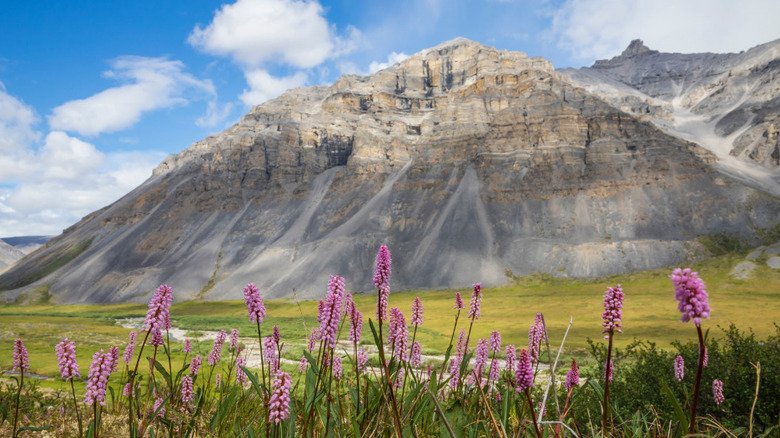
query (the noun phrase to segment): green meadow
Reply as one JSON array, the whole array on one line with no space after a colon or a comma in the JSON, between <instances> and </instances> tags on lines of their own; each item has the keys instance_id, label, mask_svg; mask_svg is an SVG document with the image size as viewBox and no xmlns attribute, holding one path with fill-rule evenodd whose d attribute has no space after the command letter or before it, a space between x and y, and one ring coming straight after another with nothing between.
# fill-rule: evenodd
<instances>
[{"instance_id":1,"label":"green meadow","mask_svg":"<svg viewBox=\"0 0 780 438\"><path fill-rule=\"evenodd\" d=\"M564 347L565 356L585 357L589 338L598 342L601 337L601 316L603 295L607 287L622 284L625 294L624 317L624 333L615 336L616 347L622 347L636 339L653 341L663 348L669 347L674 340L693 341L696 335L693 324L680 322L673 288L669 278L670 268L595 279L561 279L546 275L535 275L519 278L511 285L484 288L480 319L473 326L472 344L495 329L501 332L504 344L527 345L528 330L537 311L544 314L553 350L557 350L571 318L573 323ZM78 305L23 305L10 304L0 307L0 369L11 369L13 340L20 336L29 350L31 371L46 376L58 375L54 345L66 336L75 341L80 368L85 377L94 352L117 345L123 351L129 330L115 324L116 318L145 317L146 304ZM702 324L712 338L722 336L720 328L734 324L742 331L753 331L760 339L777 332L774 325L780 323L780 270L770 269L762 258L748 280L735 280L728 275L734 265L745 259L743 255L731 254L710 259L691 266L705 281L713 310L711 318ZM460 292L467 306L471 292L470 287L459 290L403 291L390 293L390 307L398 306L408 316L414 296L421 296L424 307L424 322L417 335L425 354L442 354L449 344L456 312L453 308L455 292ZM237 328L243 337L256 336L256 326L249 322L243 301L211 302L198 301L178 302L174 299L171 311L174 326L193 332ZM272 300L266 302L268 316L262 324L263 336L270 335L272 326L278 325L284 340L292 345L297 339L303 344L311 328L316 326L317 301ZM364 344L369 337L368 318L375 319L375 294L355 294L354 299L364 316ZM301 346L289 345L287 357L296 361L300 356ZM195 346L195 351L205 356L211 350L210 340ZM172 362L180 363L183 357L180 344L172 348ZM458 328L468 328L465 310L461 315ZM62 385L51 380L40 382L43 387ZM349 291L349 273L344 273ZM323 283L323 297L328 287Z\"/></svg>"}]
</instances>

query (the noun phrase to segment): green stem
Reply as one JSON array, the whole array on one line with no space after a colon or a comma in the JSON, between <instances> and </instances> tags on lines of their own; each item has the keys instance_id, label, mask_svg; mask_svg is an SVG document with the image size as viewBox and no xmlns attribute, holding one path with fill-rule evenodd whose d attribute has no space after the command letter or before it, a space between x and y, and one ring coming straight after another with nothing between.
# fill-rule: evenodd
<instances>
[{"instance_id":1,"label":"green stem","mask_svg":"<svg viewBox=\"0 0 780 438\"><path fill-rule=\"evenodd\" d=\"M705 345L702 332L700 325L696 325L699 342L699 353L697 373L695 383L694 396L692 401L691 416L689 427L689 434L693 434L695 430L696 426L695 420L699 396L701 378L703 369L703 362Z\"/></svg>"},{"instance_id":2,"label":"green stem","mask_svg":"<svg viewBox=\"0 0 780 438\"><path fill-rule=\"evenodd\" d=\"M75 410L77 415L79 431L79 438L83 437L82 420L75 393L75 388L72 376L70 379L72 389L72 393L74 405Z\"/></svg>"},{"instance_id":3,"label":"green stem","mask_svg":"<svg viewBox=\"0 0 780 438\"><path fill-rule=\"evenodd\" d=\"M531 398L529 389L526 389L525 392L527 399L535 431L538 438L542 438L542 434L538 426L534 409L533 403Z\"/></svg>"},{"instance_id":4,"label":"green stem","mask_svg":"<svg viewBox=\"0 0 780 438\"><path fill-rule=\"evenodd\" d=\"M611 358L613 339L613 330L608 331L608 347L607 358L605 368L604 380L605 382L603 410L602 435L605 438L607 437L607 428L610 411L608 402L609 392L609 372L611 364Z\"/></svg>"},{"instance_id":5,"label":"green stem","mask_svg":"<svg viewBox=\"0 0 780 438\"><path fill-rule=\"evenodd\" d=\"M13 432L12 437L16 437L17 426L18 420L18 416L20 400L20 395L22 390L23 384L24 369L20 367L20 377L19 386L16 399L16 405L14 419Z\"/></svg>"},{"instance_id":6,"label":"green stem","mask_svg":"<svg viewBox=\"0 0 780 438\"><path fill-rule=\"evenodd\" d=\"M128 397L130 398L128 414L128 432L130 437L132 438L133 413L134 388L134 380L137 373L138 368L143 351L151 331L147 331L146 335L141 345L138 356L132 375L130 376L129 387L129 393Z\"/></svg>"}]
</instances>

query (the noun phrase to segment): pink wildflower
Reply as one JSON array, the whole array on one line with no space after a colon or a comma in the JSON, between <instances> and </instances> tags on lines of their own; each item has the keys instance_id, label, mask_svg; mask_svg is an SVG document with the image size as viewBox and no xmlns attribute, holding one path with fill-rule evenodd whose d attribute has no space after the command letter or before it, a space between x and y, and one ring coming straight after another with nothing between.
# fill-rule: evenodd
<instances>
[{"instance_id":1,"label":"pink wildflower","mask_svg":"<svg viewBox=\"0 0 780 438\"><path fill-rule=\"evenodd\" d=\"M458 382L460 378L460 368L461 362L460 358L454 358L450 360L450 373L451 377L450 378L449 385L451 389L455 390L458 385Z\"/></svg>"},{"instance_id":2,"label":"pink wildflower","mask_svg":"<svg viewBox=\"0 0 780 438\"><path fill-rule=\"evenodd\" d=\"M229 346L229 350L236 350L238 349L238 345L239 331L236 329L231 329L230 339Z\"/></svg>"},{"instance_id":3,"label":"pink wildflower","mask_svg":"<svg viewBox=\"0 0 780 438\"><path fill-rule=\"evenodd\" d=\"M495 330L491 332L490 339L490 346L489 351L493 353L497 353L500 352L501 346L501 335L499 331Z\"/></svg>"},{"instance_id":4,"label":"pink wildflower","mask_svg":"<svg viewBox=\"0 0 780 438\"><path fill-rule=\"evenodd\" d=\"M366 350L359 350L358 353L358 370L363 370L368 362L368 354Z\"/></svg>"},{"instance_id":5,"label":"pink wildflower","mask_svg":"<svg viewBox=\"0 0 780 438\"><path fill-rule=\"evenodd\" d=\"M388 342L392 344L395 358L400 361L408 361L408 354L407 350L408 346L408 332L405 317L398 307L394 307L391 311L390 326L388 334Z\"/></svg>"},{"instance_id":6,"label":"pink wildflower","mask_svg":"<svg viewBox=\"0 0 780 438\"><path fill-rule=\"evenodd\" d=\"M192 352L192 348L190 339L186 339L184 343L183 350L183 351L185 354L185 355L190 353Z\"/></svg>"},{"instance_id":7,"label":"pink wildflower","mask_svg":"<svg viewBox=\"0 0 780 438\"><path fill-rule=\"evenodd\" d=\"M473 291L470 303L469 311L467 317L473 319L478 319L480 315L481 295L481 283L477 283L473 285Z\"/></svg>"},{"instance_id":8,"label":"pink wildflower","mask_svg":"<svg viewBox=\"0 0 780 438\"><path fill-rule=\"evenodd\" d=\"M611 382L613 381L614 367L614 363L611 359L608 363L608 365L605 369L605 377L607 381Z\"/></svg>"},{"instance_id":9,"label":"pink wildflower","mask_svg":"<svg viewBox=\"0 0 780 438\"><path fill-rule=\"evenodd\" d=\"M506 352L506 369L510 375L513 375L515 371L516 361L516 349L514 345L508 345L505 350Z\"/></svg>"},{"instance_id":10,"label":"pink wildflower","mask_svg":"<svg viewBox=\"0 0 780 438\"><path fill-rule=\"evenodd\" d=\"M292 381L290 375L284 372L277 372L273 381L273 388L271 398L269 402L269 421L279 424L283 420L287 419L289 415L290 389L292 385Z\"/></svg>"},{"instance_id":11,"label":"pink wildflower","mask_svg":"<svg viewBox=\"0 0 780 438\"><path fill-rule=\"evenodd\" d=\"M403 386L404 380L405 368L400 368L397 373L397 376L393 386L395 390L400 390Z\"/></svg>"},{"instance_id":12,"label":"pink wildflower","mask_svg":"<svg viewBox=\"0 0 780 438\"><path fill-rule=\"evenodd\" d=\"M573 358L570 370L567 373L566 377L565 386L567 390L571 390L573 387L578 386L579 382L579 371L578 366L575 360Z\"/></svg>"},{"instance_id":13,"label":"pink wildflower","mask_svg":"<svg viewBox=\"0 0 780 438\"><path fill-rule=\"evenodd\" d=\"M474 366L477 371L477 374L480 375L484 366L487 364L489 348L489 343L488 339L484 338L478 340L476 348L476 357Z\"/></svg>"},{"instance_id":14,"label":"pink wildflower","mask_svg":"<svg viewBox=\"0 0 780 438\"><path fill-rule=\"evenodd\" d=\"M264 358L268 361L271 372L272 371L279 369L279 360L277 357L277 352L276 345L274 341L273 337L266 337L263 341L264 351L263 349Z\"/></svg>"},{"instance_id":15,"label":"pink wildflower","mask_svg":"<svg viewBox=\"0 0 780 438\"><path fill-rule=\"evenodd\" d=\"M460 293L456 291L455 300L455 304L454 309L460 310L465 308L465 306L462 298Z\"/></svg>"},{"instance_id":16,"label":"pink wildflower","mask_svg":"<svg viewBox=\"0 0 780 438\"><path fill-rule=\"evenodd\" d=\"M465 329L461 329L458 340L456 348L456 352L458 356L463 356L468 353L468 347L466 338L467 334Z\"/></svg>"},{"instance_id":17,"label":"pink wildflower","mask_svg":"<svg viewBox=\"0 0 780 438\"><path fill-rule=\"evenodd\" d=\"M418 368L421 364L421 345L419 341L415 341L412 346L411 350L410 359L410 365Z\"/></svg>"},{"instance_id":18,"label":"pink wildflower","mask_svg":"<svg viewBox=\"0 0 780 438\"><path fill-rule=\"evenodd\" d=\"M671 276L671 280L675 287L675 297L679 301L678 310L682 313L681 322L687 322L692 319L696 326L700 326L701 320L709 318L711 311L708 301L708 295L704 288L705 286L703 280L698 277L698 272L691 272L690 268L683 269L675 268Z\"/></svg>"},{"instance_id":19,"label":"pink wildflower","mask_svg":"<svg viewBox=\"0 0 780 438\"><path fill-rule=\"evenodd\" d=\"M344 281L342 277L338 276L331 276L329 281L328 294L320 316L320 325L319 329L320 339L322 339L326 348L332 348L336 345L341 308L344 291Z\"/></svg>"},{"instance_id":20,"label":"pink wildflower","mask_svg":"<svg viewBox=\"0 0 780 438\"><path fill-rule=\"evenodd\" d=\"M197 376L202 363L202 359L200 355L196 355L198 356L193 357L191 361L190 370L190 375L195 376Z\"/></svg>"},{"instance_id":21,"label":"pink wildflower","mask_svg":"<svg viewBox=\"0 0 780 438\"><path fill-rule=\"evenodd\" d=\"M517 365L517 369L515 373L516 385L516 392L523 392L534 386L534 377L530 357L527 350L520 349Z\"/></svg>"},{"instance_id":22,"label":"pink wildflower","mask_svg":"<svg viewBox=\"0 0 780 438\"><path fill-rule=\"evenodd\" d=\"M184 404L188 403L192 400L193 394L193 382L190 376L186 375L182 377L181 384L181 399Z\"/></svg>"},{"instance_id":23,"label":"pink wildflower","mask_svg":"<svg viewBox=\"0 0 780 438\"><path fill-rule=\"evenodd\" d=\"M342 316L345 318L351 315L354 308L354 304L352 294L348 292L346 292L344 297L343 312Z\"/></svg>"},{"instance_id":24,"label":"pink wildflower","mask_svg":"<svg viewBox=\"0 0 780 438\"><path fill-rule=\"evenodd\" d=\"M28 354L26 349L21 338L17 338L14 342L13 353L13 369L17 369L21 371L29 371L29 365Z\"/></svg>"},{"instance_id":25,"label":"pink wildflower","mask_svg":"<svg viewBox=\"0 0 780 438\"><path fill-rule=\"evenodd\" d=\"M156 328L151 331L151 335L149 341L149 345L156 346L160 346L164 345L164 341L161 330L160 330Z\"/></svg>"},{"instance_id":26,"label":"pink wildflower","mask_svg":"<svg viewBox=\"0 0 780 438\"><path fill-rule=\"evenodd\" d=\"M280 334L280 330L278 326L274 325L276 326L273 326L272 335L273 340L277 347L279 346L281 338Z\"/></svg>"},{"instance_id":27,"label":"pink wildflower","mask_svg":"<svg viewBox=\"0 0 780 438\"><path fill-rule=\"evenodd\" d=\"M256 285L250 282L244 289L245 304L246 304L248 311L248 315L251 322L261 324L266 315L266 310L261 297L260 296L259 291Z\"/></svg>"},{"instance_id":28,"label":"pink wildflower","mask_svg":"<svg viewBox=\"0 0 780 438\"><path fill-rule=\"evenodd\" d=\"M704 347L704 354L703 363L703 367L707 367L708 365L708 350L706 344Z\"/></svg>"},{"instance_id":29,"label":"pink wildflower","mask_svg":"<svg viewBox=\"0 0 780 438\"><path fill-rule=\"evenodd\" d=\"M677 382L682 382L684 375L684 361L683 357L678 355L675 360L674 366L675 378L679 381Z\"/></svg>"},{"instance_id":30,"label":"pink wildflower","mask_svg":"<svg viewBox=\"0 0 780 438\"><path fill-rule=\"evenodd\" d=\"M308 339L307 348L309 352L313 351L316 345L316 342L319 338L319 330L316 326L311 329L310 335Z\"/></svg>"},{"instance_id":31,"label":"pink wildflower","mask_svg":"<svg viewBox=\"0 0 780 438\"><path fill-rule=\"evenodd\" d=\"M491 362L488 379L492 381L498 381L500 372L500 365L497 359L494 358Z\"/></svg>"},{"instance_id":32,"label":"pink wildflower","mask_svg":"<svg viewBox=\"0 0 780 438\"><path fill-rule=\"evenodd\" d=\"M308 364L308 362L306 356L302 356L299 363L299 371L300 373L304 373L306 371Z\"/></svg>"},{"instance_id":33,"label":"pink wildflower","mask_svg":"<svg viewBox=\"0 0 780 438\"><path fill-rule=\"evenodd\" d=\"M55 349L58 360L59 368L62 379L66 380L71 380L75 377L80 377L79 368L76 361L75 344L66 337L60 343L56 345Z\"/></svg>"},{"instance_id":34,"label":"pink wildflower","mask_svg":"<svg viewBox=\"0 0 780 438\"><path fill-rule=\"evenodd\" d=\"M615 287L609 287L605 293L604 304L605 309L602 318L603 320L602 325L605 329L601 332L608 334L603 338L608 339L610 334L611 334L615 331L622 333L622 311L624 295L621 285L619 284Z\"/></svg>"},{"instance_id":35,"label":"pink wildflower","mask_svg":"<svg viewBox=\"0 0 780 438\"><path fill-rule=\"evenodd\" d=\"M109 357L110 361L109 363L111 371L112 372L116 371L118 366L118 347L112 346L114 347L110 347L109 352Z\"/></svg>"},{"instance_id":36,"label":"pink wildflower","mask_svg":"<svg viewBox=\"0 0 780 438\"><path fill-rule=\"evenodd\" d=\"M220 360L221 356L221 351L224 343L226 339L226 333L224 330L220 330L214 342L212 350L208 357L208 361L207 361L210 366L214 366Z\"/></svg>"},{"instance_id":37,"label":"pink wildflower","mask_svg":"<svg viewBox=\"0 0 780 438\"><path fill-rule=\"evenodd\" d=\"M335 380L339 380L341 379L343 374L342 363L342 357L337 355L334 355L333 360L333 377L337 379Z\"/></svg>"},{"instance_id":38,"label":"pink wildflower","mask_svg":"<svg viewBox=\"0 0 780 438\"><path fill-rule=\"evenodd\" d=\"M723 392L723 381L716 379L713 382L713 396L717 406L719 406L725 399Z\"/></svg>"},{"instance_id":39,"label":"pink wildflower","mask_svg":"<svg viewBox=\"0 0 780 438\"><path fill-rule=\"evenodd\" d=\"M105 404L105 400L108 378L111 373L111 359L110 354L105 353L102 349L93 355L93 360L91 364L87 383L84 403L91 405L98 403L102 406Z\"/></svg>"},{"instance_id":40,"label":"pink wildflower","mask_svg":"<svg viewBox=\"0 0 780 438\"><path fill-rule=\"evenodd\" d=\"M161 398L157 398L155 401L154 405L153 412L156 412L158 417L164 417L166 411L164 406L163 405L164 400Z\"/></svg>"},{"instance_id":41,"label":"pink wildflower","mask_svg":"<svg viewBox=\"0 0 780 438\"><path fill-rule=\"evenodd\" d=\"M128 366L132 359L136 343L137 332L132 330L129 334L128 342L123 355L123 360Z\"/></svg>"},{"instance_id":42,"label":"pink wildflower","mask_svg":"<svg viewBox=\"0 0 780 438\"><path fill-rule=\"evenodd\" d=\"M247 377L242 367L246 365L246 361L244 357L240 356L236 358L235 366L236 376L236 385L243 385L247 382Z\"/></svg>"},{"instance_id":43,"label":"pink wildflower","mask_svg":"<svg viewBox=\"0 0 780 438\"><path fill-rule=\"evenodd\" d=\"M423 307L421 301L419 297L415 297L412 306L412 311L411 322L410 320L412 326L417 327L421 326L423 322Z\"/></svg>"},{"instance_id":44,"label":"pink wildflower","mask_svg":"<svg viewBox=\"0 0 780 438\"><path fill-rule=\"evenodd\" d=\"M171 328L170 313L170 307L173 297L171 288L164 284L156 290L155 294L149 303L147 313L144 324L144 330L152 332L155 330L166 330Z\"/></svg>"},{"instance_id":45,"label":"pink wildflower","mask_svg":"<svg viewBox=\"0 0 780 438\"><path fill-rule=\"evenodd\" d=\"M376 315L378 320L382 321L386 320L386 314L390 290L389 285L389 279L391 272L391 259L388 247L384 245L381 245L377 255L375 272L373 282L378 291L377 300L377 306Z\"/></svg>"},{"instance_id":46,"label":"pink wildflower","mask_svg":"<svg viewBox=\"0 0 780 438\"><path fill-rule=\"evenodd\" d=\"M529 355L532 361L537 362L539 361L540 349L540 344L544 341L545 335L543 317L541 313L537 313L533 323L529 331Z\"/></svg>"},{"instance_id":47,"label":"pink wildflower","mask_svg":"<svg viewBox=\"0 0 780 438\"><path fill-rule=\"evenodd\" d=\"M350 326L349 341L356 343L359 343L360 341L362 329L362 313L356 309L353 304L350 319Z\"/></svg>"},{"instance_id":48,"label":"pink wildflower","mask_svg":"<svg viewBox=\"0 0 780 438\"><path fill-rule=\"evenodd\" d=\"M221 387L222 379L221 373L216 373L215 380L215 387L217 388Z\"/></svg>"}]
</instances>

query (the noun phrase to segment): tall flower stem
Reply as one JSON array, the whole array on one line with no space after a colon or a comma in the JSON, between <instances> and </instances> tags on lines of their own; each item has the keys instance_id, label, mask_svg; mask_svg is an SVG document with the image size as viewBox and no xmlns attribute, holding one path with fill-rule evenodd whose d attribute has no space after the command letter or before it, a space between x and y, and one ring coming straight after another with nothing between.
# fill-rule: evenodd
<instances>
[{"instance_id":1,"label":"tall flower stem","mask_svg":"<svg viewBox=\"0 0 780 438\"><path fill-rule=\"evenodd\" d=\"M20 368L20 377L19 386L16 399L16 406L15 411L13 428L13 432L12 436L15 437L16 435L18 421L18 417L20 400L20 396L23 386L24 368Z\"/></svg>"},{"instance_id":2,"label":"tall flower stem","mask_svg":"<svg viewBox=\"0 0 780 438\"><path fill-rule=\"evenodd\" d=\"M134 384L134 380L136 376L141 357L142 357L143 350L148 340L151 331L147 331L141 346L135 366L133 372L130 377L129 386L129 394L130 400L128 414L128 432L130 437L132 437L133 414Z\"/></svg>"},{"instance_id":3,"label":"tall flower stem","mask_svg":"<svg viewBox=\"0 0 780 438\"><path fill-rule=\"evenodd\" d=\"M607 357L605 365L605 378L603 410L602 435L605 438L607 437L607 430L609 418L609 406L608 402L609 398L609 386L610 380L609 371L611 367L611 358L613 339L613 332L611 329L608 333L608 348Z\"/></svg>"},{"instance_id":4,"label":"tall flower stem","mask_svg":"<svg viewBox=\"0 0 780 438\"><path fill-rule=\"evenodd\" d=\"M542 434L538 426L535 413L533 403L530 394L530 389L526 389L525 392L528 403L531 416L535 431L538 438L542 438Z\"/></svg>"},{"instance_id":5,"label":"tall flower stem","mask_svg":"<svg viewBox=\"0 0 780 438\"><path fill-rule=\"evenodd\" d=\"M79 431L79 438L83 437L82 419L78 405L75 393L75 389L72 377L70 380L71 382L72 391L74 406L77 415Z\"/></svg>"},{"instance_id":6,"label":"tall flower stem","mask_svg":"<svg viewBox=\"0 0 780 438\"><path fill-rule=\"evenodd\" d=\"M259 320L256 320L256 323L258 335L258 339L260 352L261 366L261 380L265 387L265 374L264 359L262 338ZM271 388L271 380L270 371L269 369L268 384L266 388ZM264 393L264 401L266 400L265 391Z\"/></svg>"},{"instance_id":7,"label":"tall flower stem","mask_svg":"<svg viewBox=\"0 0 780 438\"><path fill-rule=\"evenodd\" d=\"M395 430L398 438L402 437L401 430L401 423L396 400L395 394L393 390L393 384L390 377L388 368L386 363L383 344L384 344L384 340L382 332L382 320L380 317L378 322L379 328L379 349L380 361L382 365L388 389L393 410Z\"/></svg>"},{"instance_id":8,"label":"tall flower stem","mask_svg":"<svg viewBox=\"0 0 780 438\"><path fill-rule=\"evenodd\" d=\"M457 327L457 325L460 313L460 309L458 309L453 327L452 333L451 336L451 340L450 338L448 349L452 350L451 349L453 345L454 337ZM440 381L441 381L445 367L446 367L446 359L445 361L442 365L438 379Z\"/></svg>"},{"instance_id":9,"label":"tall flower stem","mask_svg":"<svg viewBox=\"0 0 780 438\"><path fill-rule=\"evenodd\" d=\"M702 331L700 325L696 325L699 342L699 355L696 379L695 381L694 394L691 411L691 418L689 426L689 433L693 434L695 430L696 423L695 423L697 407L698 403L701 379L703 368L703 363L705 347L705 344Z\"/></svg>"}]
</instances>

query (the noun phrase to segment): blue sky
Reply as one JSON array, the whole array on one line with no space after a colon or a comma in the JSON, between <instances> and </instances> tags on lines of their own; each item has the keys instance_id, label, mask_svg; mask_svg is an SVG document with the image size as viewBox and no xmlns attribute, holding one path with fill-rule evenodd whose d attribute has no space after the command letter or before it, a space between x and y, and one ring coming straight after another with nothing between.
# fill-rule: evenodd
<instances>
[{"instance_id":1,"label":"blue sky","mask_svg":"<svg viewBox=\"0 0 780 438\"><path fill-rule=\"evenodd\" d=\"M0 149L0 236L57 234L87 214L114 201L149 177L153 168L169 153L176 153L208 135L225 129L256 105L294 86L330 84L343 74L368 74L421 50L460 36L502 49L515 50L549 59L557 67L578 67L619 54L633 38L642 38L651 49L678 52L737 52L780 37L780 1L673 0L537 0L303 1L299 0L175 1L18 1L0 0Z\"/></svg>"}]
</instances>

